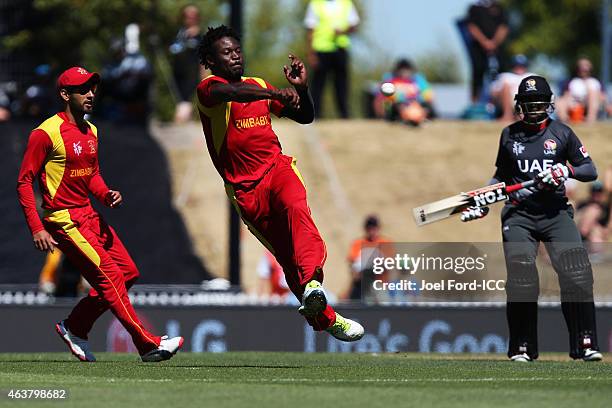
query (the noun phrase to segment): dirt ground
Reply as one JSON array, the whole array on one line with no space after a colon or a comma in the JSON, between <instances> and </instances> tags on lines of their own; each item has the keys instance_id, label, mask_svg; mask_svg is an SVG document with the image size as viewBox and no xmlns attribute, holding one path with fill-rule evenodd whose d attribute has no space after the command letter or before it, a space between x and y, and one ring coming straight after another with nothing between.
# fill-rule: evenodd
<instances>
[{"instance_id":1,"label":"dirt ground","mask_svg":"<svg viewBox=\"0 0 612 408\"><path fill-rule=\"evenodd\" d=\"M467 122L441 121L430 123L417 130L403 125L366 120L342 121L322 121L305 127L286 120L278 120L273 123L286 154L296 157L307 187L310 206L315 220L327 245L326 286L337 295L347 289L349 278L346 256L350 242L361 234L363 219L367 214L376 213L381 217L383 234L396 242L429 242L462 241L496 242L500 240L499 205L494 206L488 218L465 225L455 218L418 228L414 223L411 211L413 207L485 185L494 171L494 163L502 124L493 122ZM182 215L192 238L196 253L203 258L213 274L226 277L227 261L227 233L228 205L221 180L211 163L199 123L178 126L153 126L153 132L167 154L172 171L174 204ZM612 124L602 123L593 126L577 125L574 129L593 157L601 175L612 163ZM242 237L242 279L245 289L254 292L257 284L256 265L263 253L263 248L244 227ZM586 194L586 185L581 185L578 197Z\"/></svg>"}]
</instances>

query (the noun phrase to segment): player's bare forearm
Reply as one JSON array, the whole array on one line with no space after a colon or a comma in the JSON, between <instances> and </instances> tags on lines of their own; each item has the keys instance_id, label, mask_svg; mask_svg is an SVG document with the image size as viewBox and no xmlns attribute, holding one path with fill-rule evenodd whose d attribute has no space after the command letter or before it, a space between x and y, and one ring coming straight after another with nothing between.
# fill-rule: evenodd
<instances>
[{"instance_id":1,"label":"player's bare forearm","mask_svg":"<svg viewBox=\"0 0 612 408\"><path fill-rule=\"evenodd\" d=\"M254 85L241 82L242 83L230 83L226 84L222 83L218 83L212 86L210 90L210 93L213 98L219 102L228 102L232 101L237 102L250 102L267 99L278 99L273 89L264 88Z\"/></svg>"},{"instance_id":2,"label":"player's bare forearm","mask_svg":"<svg viewBox=\"0 0 612 408\"><path fill-rule=\"evenodd\" d=\"M308 124L314 122L314 106L313 101L308 88L303 89L296 89L299 96L300 103L298 109L295 109L289 106L285 107L281 113L281 117L282 116L289 118L301 124Z\"/></svg>"},{"instance_id":3,"label":"player's bare forearm","mask_svg":"<svg viewBox=\"0 0 612 408\"><path fill-rule=\"evenodd\" d=\"M467 27L469 32L474 39L483 47L488 40L488 39L477 26L472 23L469 23Z\"/></svg>"},{"instance_id":4,"label":"player's bare forearm","mask_svg":"<svg viewBox=\"0 0 612 408\"><path fill-rule=\"evenodd\" d=\"M509 30L507 25L503 24L498 27L498 28L493 38L493 43L497 46L501 45L505 40L508 34Z\"/></svg>"}]
</instances>

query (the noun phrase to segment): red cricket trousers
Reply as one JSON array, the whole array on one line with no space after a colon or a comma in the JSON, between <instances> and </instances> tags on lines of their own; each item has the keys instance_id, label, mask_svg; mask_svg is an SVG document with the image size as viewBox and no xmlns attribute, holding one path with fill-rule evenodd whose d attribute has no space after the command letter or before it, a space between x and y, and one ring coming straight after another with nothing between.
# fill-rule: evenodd
<instances>
[{"instance_id":1,"label":"red cricket trousers","mask_svg":"<svg viewBox=\"0 0 612 408\"><path fill-rule=\"evenodd\" d=\"M325 244L313 222L306 198L306 192L301 175L295 165L295 160L289 156L279 155L274 164L261 180L248 186L226 184L226 192L249 229L272 253L282 267L289 287L295 296L301 301L306 284L312 280L323 281L323 266L326 259L326 251ZM335 312L329 304L324 311L314 318L307 318L309 324L316 330L324 330L335 323Z\"/></svg>"},{"instance_id":2,"label":"red cricket trousers","mask_svg":"<svg viewBox=\"0 0 612 408\"><path fill-rule=\"evenodd\" d=\"M131 336L138 351L142 355L156 348L160 342L160 337L152 335L142 325L129 299L127 291L139 277L139 271L113 228L109 226L91 206L60 210L45 214L44 223L45 228L58 243L58 247L72 264L81 270L83 277L93 286L88 295L76 305L67 319L66 324L70 331L77 336L86 339L95 321L109 308Z\"/></svg>"}]
</instances>

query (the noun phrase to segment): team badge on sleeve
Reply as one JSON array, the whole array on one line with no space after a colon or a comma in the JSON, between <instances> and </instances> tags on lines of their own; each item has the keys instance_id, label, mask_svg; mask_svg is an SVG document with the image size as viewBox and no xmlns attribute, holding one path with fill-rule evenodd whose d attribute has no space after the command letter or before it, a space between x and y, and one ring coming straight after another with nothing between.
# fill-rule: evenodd
<instances>
[{"instance_id":1,"label":"team badge on sleeve","mask_svg":"<svg viewBox=\"0 0 612 408\"><path fill-rule=\"evenodd\" d=\"M588 152L584 146L583 144L579 149L584 158L588 158L589 157L589 153Z\"/></svg>"}]
</instances>

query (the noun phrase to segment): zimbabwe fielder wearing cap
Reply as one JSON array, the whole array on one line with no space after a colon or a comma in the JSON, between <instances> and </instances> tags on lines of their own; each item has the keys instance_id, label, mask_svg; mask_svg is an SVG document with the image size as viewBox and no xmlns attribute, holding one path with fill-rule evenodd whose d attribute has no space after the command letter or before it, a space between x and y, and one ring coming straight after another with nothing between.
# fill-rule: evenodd
<instances>
[{"instance_id":1,"label":"zimbabwe fielder wearing cap","mask_svg":"<svg viewBox=\"0 0 612 408\"><path fill-rule=\"evenodd\" d=\"M56 246L78 268L92 287L88 295L75 306L68 318L56 324L56 331L75 356L82 361L95 361L87 340L88 334L97 318L109 308L130 334L144 362L162 361L171 358L183 344L183 337L170 338L155 336L143 327L130 302L127 291L139 276L139 271L115 232L92 207L89 198L89 193L106 205L114 208L122 203L122 194L108 188L99 171L98 156L98 133L96 127L84 119L84 115L92 113L95 93L100 79L98 73L91 73L80 67L73 67L61 73L57 83L59 93L65 105L64 110L46 120L31 132L18 178L17 187L18 196L36 247L42 251L52 251ZM37 212L33 184L37 177L42 195L44 215L42 222Z\"/></svg>"},{"instance_id":2,"label":"zimbabwe fielder wearing cap","mask_svg":"<svg viewBox=\"0 0 612 408\"><path fill-rule=\"evenodd\" d=\"M522 80L515 98L517 112L522 118L502 131L496 163L497 169L491 183L505 182L513 184L535 179L537 186L514 193L502 211L502 231L507 270L506 292L507 296L507 318L510 336L508 356L512 361L530 361L538 358L537 319L537 305L539 285L536 257L540 241L544 243L558 277L561 291L561 304L569 335L569 353L572 358L593 361L602 360L598 347L593 296L593 276L590 262L573 218L573 210L565 194L564 180L572 178L585 182L597 179L596 169L586 149L572 130L549 116L554 109L553 95L544 77L530 76ZM488 212L486 206L484 211L474 208L468 209L462 216L464 222L483 217Z\"/></svg>"},{"instance_id":3,"label":"zimbabwe fielder wearing cap","mask_svg":"<svg viewBox=\"0 0 612 408\"><path fill-rule=\"evenodd\" d=\"M325 330L342 341L357 341L365 334L362 325L338 315L327 302L326 294L321 285L326 254L325 245L312 219L306 199L306 190L293 158L282 154L280 143L271 126L270 114L287 117L301 124L311 123L314 118L314 109L307 85L307 72L301 60L290 54L290 66L284 66L286 79L292 87L277 89L262 79L254 77L243 77L243 58L239 36L232 29L222 25L208 30L199 47L200 62L213 73L197 86L197 104L209 152L215 166L225 183L227 194L249 229L274 255L283 268L289 287L302 304L299 310L315 330Z\"/></svg>"}]
</instances>

